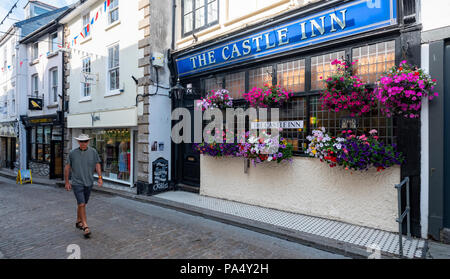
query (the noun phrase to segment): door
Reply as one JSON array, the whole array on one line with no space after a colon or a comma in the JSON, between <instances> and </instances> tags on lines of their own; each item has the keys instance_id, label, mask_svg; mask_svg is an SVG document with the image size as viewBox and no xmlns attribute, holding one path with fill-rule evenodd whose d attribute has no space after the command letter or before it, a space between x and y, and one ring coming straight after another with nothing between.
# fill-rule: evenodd
<instances>
[{"instance_id":1,"label":"door","mask_svg":"<svg viewBox=\"0 0 450 279\"><path fill-rule=\"evenodd\" d=\"M51 153L50 174L50 179L63 178L63 157L62 159L63 146L62 141L51 141Z\"/></svg>"},{"instance_id":2,"label":"door","mask_svg":"<svg viewBox=\"0 0 450 279\"><path fill-rule=\"evenodd\" d=\"M441 94L444 98L444 162L444 215L443 213L444 221L444 227L450 228L450 125L450 98L448 98L450 91L450 41L445 46L445 67L444 76L445 84L444 90L445 94Z\"/></svg>"}]
</instances>

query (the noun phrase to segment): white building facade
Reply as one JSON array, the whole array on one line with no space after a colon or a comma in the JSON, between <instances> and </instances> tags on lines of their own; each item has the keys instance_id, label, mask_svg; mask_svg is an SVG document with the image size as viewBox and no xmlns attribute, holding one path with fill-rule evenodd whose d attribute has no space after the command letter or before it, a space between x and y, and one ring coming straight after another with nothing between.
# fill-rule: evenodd
<instances>
[{"instance_id":1,"label":"white building facade","mask_svg":"<svg viewBox=\"0 0 450 279\"><path fill-rule=\"evenodd\" d=\"M78 146L73 137L83 133L90 135L92 146L97 149L102 161L103 179L112 185L118 185L130 188L134 186L137 131L138 127L138 110L136 104L137 86L132 77L142 76L142 71L138 67L138 1L98 1L91 0L78 3L73 11L61 20L65 27L65 39L70 45L68 59L66 81L68 103L67 126L69 130L67 152Z\"/></svg>"}]
</instances>

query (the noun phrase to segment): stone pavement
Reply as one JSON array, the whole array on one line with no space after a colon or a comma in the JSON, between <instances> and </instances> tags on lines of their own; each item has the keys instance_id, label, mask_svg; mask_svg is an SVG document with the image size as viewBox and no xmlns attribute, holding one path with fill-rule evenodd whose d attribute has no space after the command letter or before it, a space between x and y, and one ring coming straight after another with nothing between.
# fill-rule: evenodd
<instances>
[{"instance_id":1,"label":"stone pavement","mask_svg":"<svg viewBox=\"0 0 450 279\"><path fill-rule=\"evenodd\" d=\"M195 259L216 258L250 259L259 258L344 258L339 255L330 253L233 226L145 203L93 191L88 207L88 223L93 233L91 239L84 239L81 231L76 229L74 225L76 216L76 203L72 192L68 192L61 188L38 185L17 185L10 180L0 176L0 258L25 259L65 259L73 255L79 246L81 258L180 258Z\"/></svg>"}]
</instances>

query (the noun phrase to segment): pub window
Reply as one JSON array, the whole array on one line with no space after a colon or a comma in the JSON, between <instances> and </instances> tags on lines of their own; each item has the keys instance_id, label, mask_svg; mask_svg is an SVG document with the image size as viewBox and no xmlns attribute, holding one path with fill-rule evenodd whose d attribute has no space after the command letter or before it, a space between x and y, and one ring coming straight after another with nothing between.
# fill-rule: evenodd
<instances>
[{"instance_id":1,"label":"pub window","mask_svg":"<svg viewBox=\"0 0 450 279\"><path fill-rule=\"evenodd\" d=\"M391 41L378 43L352 49L352 57L353 61L359 60L355 65L355 74L359 76L364 82L371 83L375 83L382 73L384 73L395 65L395 40Z\"/></svg>"},{"instance_id":2,"label":"pub window","mask_svg":"<svg viewBox=\"0 0 450 279\"><path fill-rule=\"evenodd\" d=\"M215 24L218 22L218 0L182 0L183 30L183 36L186 36Z\"/></svg>"},{"instance_id":3,"label":"pub window","mask_svg":"<svg viewBox=\"0 0 450 279\"><path fill-rule=\"evenodd\" d=\"M258 87L260 88L266 85L272 86L272 66L265 66L267 67L262 67L255 69L249 70L249 90L254 89L252 88Z\"/></svg>"},{"instance_id":4,"label":"pub window","mask_svg":"<svg viewBox=\"0 0 450 279\"><path fill-rule=\"evenodd\" d=\"M298 60L281 63L277 65L277 84L284 88L288 90L292 90L292 92L301 92L305 91L305 61L304 59Z\"/></svg>"},{"instance_id":5,"label":"pub window","mask_svg":"<svg viewBox=\"0 0 450 279\"><path fill-rule=\"evenodd\" d=\"M349 117L349 113L345 111L335 112L330 112L325 108L321 109L321 104L319 100L319 96L310 97L310 124L311 130L322 127L326 127L327 133L331 136L341 136L340 132L345 128L355 131L359 134L368 134L370 130L375 129L378 131L378 135L380 140L387 144L396 144L396 133L395 128L396 126L393 119L384 117L380 111L380 109L375 109L370 113L361 117L356 117L355 120L356 127L347 126L342 121Z\"/></svg>"},{"instance_id":6,"label":"pub window","mask_svg":"<svg viewBox=\"0 0 450 279\"><path fill-rule=\"evenodd\" d=\"M31 160L44 163L50 163L51 159L51 140L52 126L38 126L34 127L30 130L31 134L30 140L31 154Z\"/></svg>"},{"instance_id":7,"label":"pub window","mask_svg":"<svg viewBox=\"0 0 450 279\"><path fill-rule=\"evenodd\" d=\"M307 145L306 136L307 136L306 131L307 124L305 120L307 119L307 99L304 97L298 97L293 99L280 109L279 121L293 121L304 120L303 128L299 129L283 129L279 136L286 138L287 141L293 145L293 152L298 154L299 153L303 153L303 148Z\"/></svg>"},{"instance_id":8,"label":"pub window","mask_svg":"<svg viewBox=\"0 0 450 279\"><path fill-rule=\"evenodd\" d=\"M229 91L232 98L235 99L240 99L242 98L242 94L245 93L245 72L238 72L240 73L235 73L229 74L225 76L225 88Z\"/></svg>"},{"instance_id":9,"label":"pub window","mask_svg":"<svg viewBox=\"0 0 450 279\"><path fill-rule=\"evenodd\" d=\"M317 56L311 57L311 90L320 90L325 88L325 84L323 81L328 78L332 75L336 68L336 67L331 65L331 62L336 59L344 59L345 51L338 51L340 52L335 52Z\"/></svg>"},{"instance_id":10,"label":"pub window","mask_svg":"<svg viewBox=\"0 0 450 279\"><path fill-rule=\"evenodd\" d=\"M204 83L205 95L208 95L212 90L216 91L222 89L223 89L223 77L219 77L208 78L204 80Z\"/></svg>"}]
</instances>

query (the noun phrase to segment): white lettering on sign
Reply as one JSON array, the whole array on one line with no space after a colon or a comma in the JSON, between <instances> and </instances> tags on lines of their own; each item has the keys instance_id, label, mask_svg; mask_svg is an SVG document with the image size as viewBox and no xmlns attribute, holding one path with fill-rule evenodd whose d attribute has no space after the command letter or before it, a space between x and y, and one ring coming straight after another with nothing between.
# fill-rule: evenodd
<instances>
[{"instance_id":1,"label":"white lettering on sign","mask_svg":"<svg viewBox=\"0 0 450 279\"><path fill-rule=\"evenodd\" d=\"M251 129L269 129L273 128L292 129L303 129L304 127L304 121L300 120L302 121L292 121L272 122L252 122L251 125Z\"/></svg>"}]
</instances>

